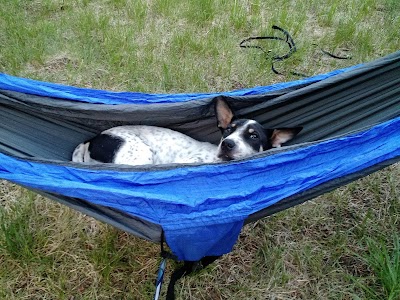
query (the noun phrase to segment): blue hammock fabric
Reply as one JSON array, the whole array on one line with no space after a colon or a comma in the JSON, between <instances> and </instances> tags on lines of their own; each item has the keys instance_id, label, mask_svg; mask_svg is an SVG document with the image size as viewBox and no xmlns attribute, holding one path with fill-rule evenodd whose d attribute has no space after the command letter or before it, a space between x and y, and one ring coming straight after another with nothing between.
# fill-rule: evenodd
<instances>
[{"instance_id":1,"label":"blue hammock fabric","mask_svg":"<svg viewBox=\"0 0 400 300\"><path fill-rule=\"evenodd\" d=\"M97 204L113 207L161 225L164 229L167 242L175 255L182 260L196 261L205 256L225 254L231 251L245 220L249 215L273 204L282 199L320 184L360 170L380 162L400 156L400 140L399 136L400 118L379 125L364 132L253 160L223 164L186 167L152 172L132 171L93 170L53 164L46 164L28 160L20 160L0 154L0 177L33 188L67 196L85 199Z\"/></svg>"},{"instance_id":2,"label":"blue hammock fabric","mask_svg":"<svg viewBox=\"0 0 400 300\"><path fill-rule=\"evenodd\" d=\"M250 158L226 163L217 163L202 165L170 165L151 168L108 165L87 166L66 161L33 157L20 157L6 152L0 153L0 177L32 189L85 200L91 203L115 209L161 226L169 247L179 260L197 261L206 256L218 256L230 252L246 220L250 216L294 195L298 195L314 188L389 161L392 162L400 158L400 113L398 84L400 53L396 53L387 60L380 60L371 66L360 65L297 81L224 93L247 106L252 101L272 107L278 106L284 100L265 102L262 98L270 92L293 88L293 98L287 102L291 105L300 105L296 99L311 99L314 93L321 92L321 99L338 94L334 92L325 92L324 88L331 87L343 91L340 84L347 85L351 75L357 82L367 82L361 76L371 77L374 69L379 71L385 66L389 66L387 72L390 83L378 82L384 76L374 75L380 89L392 87L394 91L373 95L371 103L379 103L382 97L390 98L390 118L382 118L374 124L364 125L356 130L324 139L312 140L280 149L275 149ZM15 104L18 110L24 109L25 104L18 97L18 93L43 97L42 101L53 101L56 107L58 101L84 102L93 105L121 105L125 108L129 104L150 106L155 104L203 102L219 94L167 94L119 93L72 87L36 81L0 74L0 90L4 91L2 101L5 110ZM300 109L290 109L289 116ZM330 102L327 109L334 109L334 104ZM351 116L349 123L359 122ZM363 107L370 105L361 101ZM359 89L366 94L368 89ZM35 110L33 105L27 112ZM376 110L375 114L380 114L381 110ZM0 136L0 144L5 143ZM282 99L288 95L282 94ZM56 108L52 114L57 114Z\"/></svg>"},{"instance_id":3,"label":"blue hammock fabric","mask_svg":"<svg viewBox=\"0 0 400 300\"><path fill-rule=\"evenodd\" d=\"M257 95L272 91L312 82L317 82L353 69L360 67L362 65L357 65L351 67L337 70L324 74L317 75L306 79L289 82L279 83L268 86L262 86L221 93L192 93L170 94L154 94L134 92L116 92L101 90L76 87L22 78L0 73L0 89L48 97L73 100L89 103L98 104L116 105L121 104L143 104L166 103L173 103L215 97L222 94L228 96L242 96Z\"/></svg>"}]
</instances>

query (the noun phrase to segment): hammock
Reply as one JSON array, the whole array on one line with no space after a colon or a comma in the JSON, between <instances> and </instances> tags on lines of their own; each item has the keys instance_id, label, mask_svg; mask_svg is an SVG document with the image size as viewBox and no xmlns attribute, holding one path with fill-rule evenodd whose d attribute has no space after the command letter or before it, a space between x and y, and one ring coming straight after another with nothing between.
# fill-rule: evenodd
<instances>
[{"instance_id":1,"label":"hammock","mask_svg":"<svg viewBox=\"0 0 400 300\"><path fill-rule=\"evenodd\" d=\"M197 261L207 256L218 256L230 252L243 225L298 204L398 161L400 157L400 51L375 61L296 81L223 93L197 94L150 94L125 92L121 93L73 87L37 81L0 74L0 178L14 182L139 237L158 243L164 239L178 260ZM269 151L238 161L200 165L169 165L161 166L85 165L70 162L71 153L76 145L105 129L122 124L141 124L168 127L185 133L197 139L217 143L220 137L212 107L213 97L224 94L238 116L255 119L269 128L277 127L304 126L303 130L289 146Z\"/></svg>"}]
</instances>

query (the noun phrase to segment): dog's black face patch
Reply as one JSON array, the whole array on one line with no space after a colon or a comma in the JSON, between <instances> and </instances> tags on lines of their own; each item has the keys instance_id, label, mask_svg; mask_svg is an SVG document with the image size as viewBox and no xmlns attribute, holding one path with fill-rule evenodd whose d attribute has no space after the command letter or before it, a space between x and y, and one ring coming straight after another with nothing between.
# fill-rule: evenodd
<instances>
[{"instance_id":1,"label":"dog's black face patch","mask_svg":"<svg viewBox=\"0 0 400 300\"><path fill-rule=\"evenodd\" d=\"M114 161L115 154L121 147L124 143L123 139L118 137L106 134L101 134L88 141L90 142L88 150L91 158L97 161L105 163L113 163Z\"/></svg>"},{"instance_id":2,"label":"dog's black face patch","mask_svg":"<svg viewBox=\"0 0 400 300\"><path fill-rule=\"evenodd\" d=\"M271 148L271 143L270 143L265 129L260 124L253 120L243 119L235 120L224 129L222 133L223 136L220 144L218 156L224 160L229 160L241 158Z\"/></svg>"},{"instance_id":3,"label":"dog's black face patch","mask_svg":"<svg viewBox=\"0 0 400 300\"><path fill-rule=\"evenodd\" d=\"M247 127L243 132L242 136L244 140L254 151L255 152L260 152L272 148L272 146L264 128L259 123L255 122L251 123L249 123Z\"/></svg>"},{"instance_id":4,"label":"dog's black face patch","mask_svg":"<svg viewBox=\"0 0 400 300\"><path fill-rule=\"evenodd\" d=\"M237 122L233 122L230 124L224 129L222 129L222 138L225 138L232 134L234 132L235 132L238 127L239 126L241 125L243 120L238 120Z\"/></svg>"}]
</instances>

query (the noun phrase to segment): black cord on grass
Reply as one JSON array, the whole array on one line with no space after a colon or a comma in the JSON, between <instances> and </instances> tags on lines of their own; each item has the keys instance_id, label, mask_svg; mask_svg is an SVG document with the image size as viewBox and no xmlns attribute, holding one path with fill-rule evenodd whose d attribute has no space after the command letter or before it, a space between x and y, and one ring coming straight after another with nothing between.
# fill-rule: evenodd
<instances>
[{"instance_id":1,"label":"black cord on grass","mask_svg":"<svg viewBox=\"0 0 400 300\"><path fill-rule=\"evenodd\" d=\"M277 30L283 33L285 37L269 36L260 36L250 37L243 40L241 42L239 45L242 48L251 48L258 49L262 51L266 54L270 54L270 51L265 51L264 48L258 45L252 45L251 42L255 40L275 40L284 42L289 46L289 50L286 54L282 55L276 55L271 58L271 69L275 74L280 75L285 75L281 72L279 72L275 66L275 63L280 62L286 59L290 58L291 55L297 51L295 43L291 35L285 30L273 24L272 29ZM351 56L341 56L335 55L327 51L320 49L322 53L323 53L333 58L338 59L351 59ZM289 73L296 76L305 77L309 77L309 76L299 72L293 71Z\"/></svg>"}]
</instances>

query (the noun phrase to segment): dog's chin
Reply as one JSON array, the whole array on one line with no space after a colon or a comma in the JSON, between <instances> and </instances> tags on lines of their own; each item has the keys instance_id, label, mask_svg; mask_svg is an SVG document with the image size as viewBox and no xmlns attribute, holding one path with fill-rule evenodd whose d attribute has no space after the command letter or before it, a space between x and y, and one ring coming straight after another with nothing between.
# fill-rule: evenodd
<instances>
[{"instance_id":1,"label":"dog's chin","mask_svg":"<svg viewBox=\"0 0 400 300\"><path fill-rule=\"evenodd\" d=\"M219 156L218 156L221 161L231 161L235 159L227 155L221 155Z\"/></svg>"},{"instance_id":2,"label":"dog's chin","mask_svg":"<svg viewBox=\"0 0 400 300\"><path fill-rule=\"evenodd\" d=\"M217 157L222 161L230 161L243 159L248 157L257 153L258 152L247 153L245 154L236 152L232 153L221 151L220 151Z\"/></svg>"},{"instance_id":3,"label":"dog's chin","mask_svg":"<svg viewBox=\"0 0 400 300\"><path fill-rule=\"evenodd\" d=\"M232 156L232 154L221 152L218 154L218 158L222 161L231 161L236 159Z\"/></svg>"}]
</instances>

